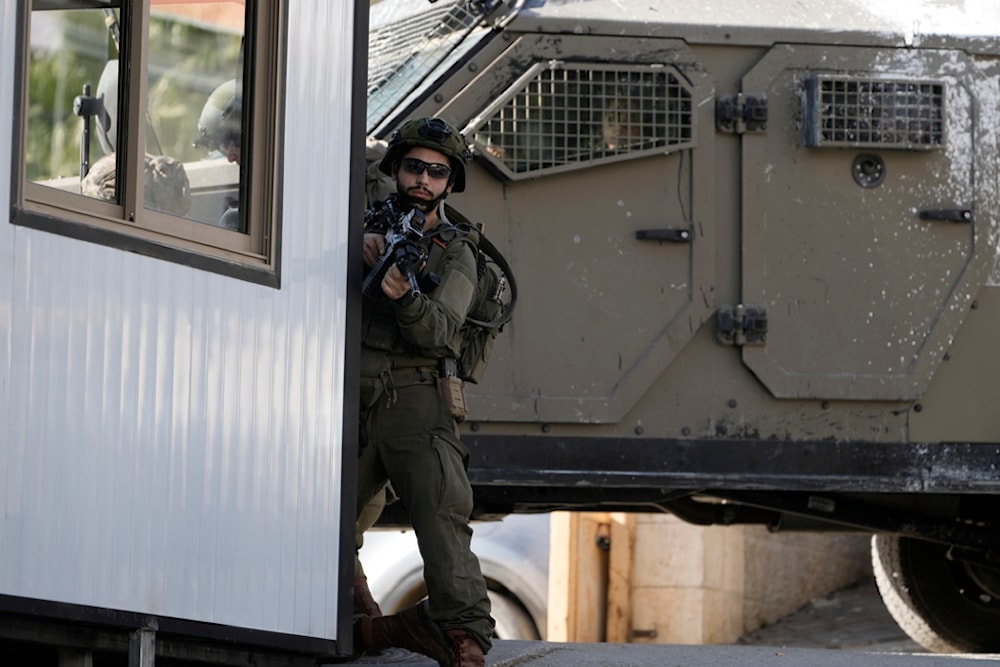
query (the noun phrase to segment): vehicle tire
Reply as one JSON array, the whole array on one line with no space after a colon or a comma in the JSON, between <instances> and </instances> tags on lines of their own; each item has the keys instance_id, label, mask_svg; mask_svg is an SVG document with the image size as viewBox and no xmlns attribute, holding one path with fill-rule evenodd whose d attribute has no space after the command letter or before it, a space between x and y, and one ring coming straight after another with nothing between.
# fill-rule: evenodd
<instances>
[{"instance_id":1,"label":"vehicle tire","mask_svg":"<svg viewBox=\"0 0 1000 667\"><path fill-rule=\"evenodd\" d=\"M518 601L500 592L490 589L488 593L492 609L491 614L496 622L494 636L499 639L506 640L540 640L540 635L530 615Z\"/></svg>"},{"instance_id":2,"label":"vehicle tire","mask_svg":"<svg viewBox=\"0 0 1000 667\"><path fill-rule=\"evenodd\" d=\"M951 559L946 545L894 535L874 535L872 541L872 559L875 578L880 595L891 616L908 636L929 651L939 653L960 652L965 653L1000 652L1000 569Z\"/></svg>"}]
</instances>

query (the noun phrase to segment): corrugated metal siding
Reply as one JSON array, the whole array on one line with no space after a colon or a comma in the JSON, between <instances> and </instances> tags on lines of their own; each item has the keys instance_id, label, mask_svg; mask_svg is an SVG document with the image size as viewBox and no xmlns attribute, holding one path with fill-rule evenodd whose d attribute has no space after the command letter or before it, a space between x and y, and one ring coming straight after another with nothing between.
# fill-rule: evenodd
<instances>
[{"instance_id":1,"label":"corrugated metal siding","mask_svg":"<svg viewBox=\"0 0 1000 667\"><path fill-rule=\"evenodd\" d=\"M31 229L0 223L0 569L0 593L326 638L336 630L345 291L352 44L329 36L351 34L353 3L295 0L290 2L281 291ZM0 89L13 89L15 2L0 5ZM9 212L10 134L0 130L0 207ZM10 104L0 108L0 128L12 127Z\"/></svg>"}]
</instances>

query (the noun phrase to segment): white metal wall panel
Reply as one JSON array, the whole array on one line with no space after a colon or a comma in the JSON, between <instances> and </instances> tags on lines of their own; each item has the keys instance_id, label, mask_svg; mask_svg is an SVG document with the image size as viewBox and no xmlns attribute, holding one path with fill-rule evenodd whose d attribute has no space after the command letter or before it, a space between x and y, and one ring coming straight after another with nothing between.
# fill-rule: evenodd
<instances>
[{"instance_id":1,"label":"white metal wall panel","mask_svg":"<svg viewBox=\"0 0 1000 667\"><path fill-rule=\"evenodd\" d=\"M340 513L341 439L347 245L352 44L353 2L292 0L289 11L288 87L286 96L281 290L0 222L0 594L80 604L335 640ZM0 90L13 90L16 3L0 3ZM0 210L10 211L10 102L0 108Z\"/></svg>"}]
</instances>

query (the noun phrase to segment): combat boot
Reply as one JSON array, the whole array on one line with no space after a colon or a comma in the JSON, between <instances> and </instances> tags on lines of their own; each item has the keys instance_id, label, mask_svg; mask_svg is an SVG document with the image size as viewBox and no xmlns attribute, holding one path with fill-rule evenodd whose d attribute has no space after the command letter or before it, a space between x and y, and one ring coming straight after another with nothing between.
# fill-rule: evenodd
<instances>
[{"instance_id":1,"label":"combat boot","mask_svg":"<svg viewBox=\"0 0 1000 667\"><path fill-rule=\"evenodd\" d=\"M366 652L393 647L402 648L431 657L444 667L483 667L485 663L483 651L477 642L463 630L452 630L445 634L430 617L424 601L417 605L393 615L376 618L362 617L354 625L355 650L361 649Z\"/></svg>"},{"instance_id":2,"label":"combat boot","mask_svg":"<svg viewBox=\"0 0 1000 667\"><path fill-rule=\"evenodd\" d=\"M381 617L383 614L378 604L375 600L368 586L366 577L356 577L354 580L354 594L353 613L374 618Z\"/></svg>"},{"instance_id":3,"label":"combat boot","mask_svg":"<svg viewBox=\"0 0 1000 667\"><path fill-rule=\"evenodd\" d=\"M464 630L450 630L445 633L451 645L454 661L450 664L456 667L485 667L485 657L482 649L478 642L474 639Z\"/></svg>"}]
</instances>

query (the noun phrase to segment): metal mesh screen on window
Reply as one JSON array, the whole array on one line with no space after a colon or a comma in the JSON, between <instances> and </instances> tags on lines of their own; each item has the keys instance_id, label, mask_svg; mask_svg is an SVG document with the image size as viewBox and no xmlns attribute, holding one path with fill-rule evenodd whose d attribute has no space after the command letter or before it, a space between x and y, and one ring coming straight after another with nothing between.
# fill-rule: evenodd
<instances>
[{"instance_id":1,"label":"metal mesh screen on window","mask_svg":"<svg viewBox=\"0 0 1000 667\"><path fill-rule=\"evenodd\" d=\"M806 144L812 146L873 146L914 149L940 148L944 143L944 84L939 82L922 82L878 79L855 79L812 77L806 81L807 94L806 98L808 122Z\"/></svg>"},{"instance_id":2,"label":"metal mesh screen on window","mask_svg":"<svg viewBox=\"0 0 1000 667\"><path fill-rule=\"evenodd\" d=\"M444 60L455 55L455 51L469 33L475 29L484 15L491 11L496 1L442 0L434 4L403 2L384 2L372 6L372 23L369 33L368 74L367 88L368 98L368 124L370 128L421 83L428 74Z\"/></svg>"},{"instance_id":3,"label":"metal mesh screen on window","mask_svg":"<svg viewBox=\"0 0 1000 667\"><path fill-rule=\"evenodd\" d=\"M511 175L558 171L592 164L596 161L607 161L663 152L664 148L689 146L693 140L692 94L690 86L672 67L610 67L591 65L582 68L561 63L557 66L538 66L536 72L512 91L475 131L471 137L481 154L504 167Z\"/></svg>"}]
</instances>

